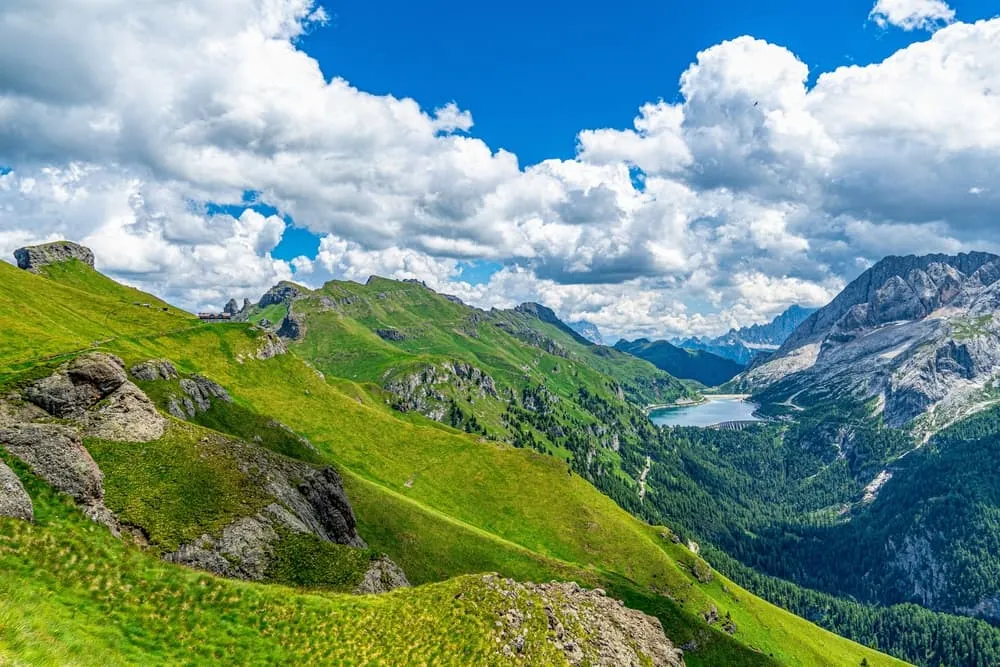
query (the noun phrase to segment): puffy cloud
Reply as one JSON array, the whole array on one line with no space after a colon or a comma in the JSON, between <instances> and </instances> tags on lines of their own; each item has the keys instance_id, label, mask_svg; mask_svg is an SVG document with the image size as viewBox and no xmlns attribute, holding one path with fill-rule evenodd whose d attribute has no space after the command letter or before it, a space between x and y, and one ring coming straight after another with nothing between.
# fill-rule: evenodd
<instances>
[{"instance_id":1,"label":"puffy cloud","mask_svg":"<svg viewBox=\"0 0 1000 667\"><path fill-rule=\"evenodd\" d=\"M192 308L259 293L276 280L293 276L314 285L333 277L362 280L373 274L418 278L479 305L509 305L517 300L543 300L566 317L590 319L614 334L710 333L768 318L793 301L817 305L862 268L886 253L997 247L1000 168L1000 20L953 24L875 64L821 73L810 89L808 67L788 49L747 36L701 51L679 80L680 99L643 104L630 128L582 129L575 158L528 165L474 137L472 114L452 102L429 112L410 99L366 93L340 78L325 79L316 61L299 48L298 37L325 24L328 15L311 0L103 0L8 0L0 11L0 163L14 169L0 176L0 251L64 235L93 245L105 270ZM872 20L918 28L952 22L953 12L936 0L879 0ZM272 257L288 216L323 237L318 254L285 262ZM460 261L483 258L505 265L487 283L473 286L460 280ZM281 216L264 216L249 208L237 217L212 213L206 202L239 206L248 190Z\"/></svg>"},{"instance_id":2,"label":"puffy cloud","mask_svg":"<svg viewBox=\"0 0 1000 667\"><path fill-rule=\"evenodd\" d=\"M955 12L944 0L877 0L869 16L878 26L884 28L891 25L910 31L918 29L923 30L934 30L953 22L955 18Z\"/></svg>"}]
</instances>

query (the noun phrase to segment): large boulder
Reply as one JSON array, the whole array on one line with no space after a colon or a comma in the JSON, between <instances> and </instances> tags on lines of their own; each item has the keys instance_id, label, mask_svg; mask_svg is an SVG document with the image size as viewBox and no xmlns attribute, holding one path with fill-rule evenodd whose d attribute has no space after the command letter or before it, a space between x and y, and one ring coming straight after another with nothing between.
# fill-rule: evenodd
<instances>
[{"instance_id":1,"label":"large boulder","mask_svg":"<svg viewBox=\"0 0 1000 667\"><path fill-rule=\"evenodd\" d=\"M95 352L81 355L55 373L28 386L24 391L25 398L42 408L52 415L61 418L81 418L86 410L117 389L127 381L123 362L117 357L103 353Z\"/></svg>"},{"instance_id":2,"label":"large boulder","mask_svg":"<svg viewBox=\"0 0 1000 667\"><path fill-rule=\"evenodd\" d=\"M16 424L0 429L0 446L27 464L32 471L59 491L66 493L83 505L99 505L103 502L102 472L84 447L76 431L66 426L51 424Z\"/></svg>"},{"instance_id":3,"label":"large boulder","mask_svg":"<svg viewBox=\"0 0 1000 667\"><path fill-rule=\"evenodd\" d=\"M33 521L33 505L30 497L25 490L18 477L4 462L0 459L0 517L9 517L29 521Z\"/></svg>"},{"instance_id":4,"label":"large boulder","mask_svg":"<svg viewBox=\"0 0 1000 667\"><path fill-rule=\"evenodd\" d=\"M23 393L26 399L56 417L73 420L85 429L86 435L103 439L145 442L163 437L165 421L149 398L134 384L128 380L122 360L110 354L95 352L79 356L49 376L26 387ZM172 368L167 361L169 368L157 367L156 372L164 372ZM145 376L152 372L145 369L139 372Z\"/></svg>"},{"instance_id":5,"label":"large boulder","mask_svg":"<svg viewBox=\"0 0 1000 667\"><path fill-rule=\"evenodd\" d=\"M363 594L377 594L387 592L398 588L409 587L410 585L403 571L397 564L387 557L383 556L372 561L361 582L355 589L354 593Z\"/></svg>"},{"instance_id":6,"label":"large boulder","mask_svg":"<svg viewBox=\"0 0 1000 667\"><path fill-rule=\"evenodd\" d=\"M126 382L88 412L86 419L86 435L106 440L136 442L147 442L159 439L163 436L167 421L160 415L152 401L133 382Z\"/></svg>"},{"instance_id":7,"label":"large boulder","mask_svg":"<svg viewBox=\"0 0 1000 667\"><path fill-rule=\"evenodd\" d=\"M14 253L18 267L25 270L36 272L42 267L52 264L76 259L94 268L94 254L90 249L75 243L67 241L58 241L40 245L18 248Z\"/></svg>"}]
</instances>

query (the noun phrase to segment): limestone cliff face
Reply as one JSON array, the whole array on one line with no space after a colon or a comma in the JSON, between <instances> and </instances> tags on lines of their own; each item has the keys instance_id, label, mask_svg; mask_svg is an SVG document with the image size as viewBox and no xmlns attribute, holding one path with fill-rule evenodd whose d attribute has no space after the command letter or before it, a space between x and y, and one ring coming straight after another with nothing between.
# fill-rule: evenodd
<instances>
[{"instance_id":1,"label":"limestone cliff face","mask_svg":"<svg viewBox=\"0 0 1000 667\"><path fill-rule=\"evenodd\" d=\"M889 425L901 426L932 410L940 422L950 421L981 405L985 389L1000 371L1000 322L994 317L1000 305L1000 257L985 253L971 253L954 256L892 257L883 260L850 284L828 305L805 320L769 361L746 372L739 381L757 391L768 386L770 396L807 402L816 391L846 392L862 399L875 398Z\"/></svg>"}]
</instances>

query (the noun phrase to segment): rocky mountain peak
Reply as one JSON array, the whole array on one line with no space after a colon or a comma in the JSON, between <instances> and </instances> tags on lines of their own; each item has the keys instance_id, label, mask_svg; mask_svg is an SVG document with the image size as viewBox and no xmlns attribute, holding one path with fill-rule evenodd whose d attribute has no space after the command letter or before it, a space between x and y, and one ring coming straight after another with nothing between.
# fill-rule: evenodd
<instances>
[{"instance_id":1,"label":"rocky mountain peak","mask_svg":"<svg viewBox=\"0 0 1000 667\"><path fill-rule=\"evenodd\" d=\"M94 268L94 254L90 249L79 244L64 240L39 245L22 247L15 250L14 254L18 267L25 270L36 272L44 266L76 259Z\"/></svg>"},{"instance_id":2,"label":"rocky mountain peak","mask_svg":"<svg viewBox=\"0 0 1000 667\"><path fill-rule=\"evenodd\" d=\"M750 388L774 387L774 394L800 395L799 402L808 400L809 392L836 392L865 399L875 398L889 425L900 426L931 410L944 423L988 404L977 398L1000 369L1000 323L993 317L1000 307L1000 256L975 251L954 256L942 255L887 257L860 275L830 303L805 320L771 359L747 372L744 380Z\"/></svg>"},{"instance_id":3,"label":"rocky mountain peak","mask_svg":"<svg viewBox=\"0 0 1000 667\"><path fill-rule=\"evenodd\" d=\"M959 294L964 283L981 287L994 283L1000 276L1000 257L986 252L971 252L952 256L941 254L921 256L889 256L878 262L849 284L832 302L809 317L792 333L779 350L782 354L820 340L835 327L842 331L846 328L872 327L896 321L922 319L940 307L951 304Z\"/></svg>"}]
</instances>

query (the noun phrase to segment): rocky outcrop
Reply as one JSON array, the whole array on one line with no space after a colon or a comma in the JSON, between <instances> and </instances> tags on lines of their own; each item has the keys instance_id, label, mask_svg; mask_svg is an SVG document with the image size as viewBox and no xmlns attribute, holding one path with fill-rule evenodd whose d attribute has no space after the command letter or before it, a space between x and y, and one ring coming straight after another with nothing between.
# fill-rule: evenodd
<instances>
[{"instance_id":1,"label":"rocky outcrop","mask_svg":"<svg viewBox=\"0 0 1000 667\"><path fill-rule=\"evenodd\" d=\"M372 561L361 582L356 588L354 592L360 594L377 594L404 587L409 587L410 585L402 569L387 557L382 557Z\"/></svg>"},{"instance_id":2,"label":"rocky outcrop","mask_svg":"<svg viewBox=\"0 0 1000 667\"><path fill-rule=\"evenodd\" d=\"M324 541L360 548L367 546L356 530L356 520L338 473L331 468L317 468L238 441L226 441L241 470L275 500L256 515L237 517L217 535L204 535L166 555L167 560L212 572L221 576L253 580L266 579L278 541L287 533L309 533ZM405 575L390 561L379 570L373 570L370 585L387 587L405 585Z\"/></svg>"},{"instance_id":3,"label":"rocky outcrop","mask_svg":"<svg viewBox=\"0 0 1000 667\"><path fill-rule=\"evenodd\" d=\"M539 597L547 620L547 630L544 639L561 652L570 665L595 665L613 667L652 665L659 667L680 667L684 665L683 652L675 647L666 636L658 619L628 608L620 601L607 597L603 589L587 590L574 583L523 584L491 574L483 577L483 583L509 601L508 606L499 610L496 631L500 654L508 658L515 658L523 652L528 641L530 612L525 603Z\"/></svg>"},{"instance_id":4,"label":"rocky outcrop","mask_svg":"<svg viewBox=\"0 0 1000 667\"><path fill-rule=\"evenodd\" d=\"M84 447L76 430L67 426L52 424L17 424L0 429L0 446L25 463L37 475L46 481L54 488L71 496L79 503L86 506L100 505L103 501L102 472Z\"/></svg>"},{"instance_id":5,"label":"rocky outcrop","mask_svg":"<svg viewBox=\"0 0 1000 667\"><path fill-rule=\"evenodd\" d=\"M392 404L395 409L405 412L418 412L437 421L443 420L446 414L448 397L444 392L449 389L462 393L472 393L482 398L500 399L494 379L480 369L464 362L453 361L441 364L424 366L418 370L394 376L388 373L384 388L395 396Z\"/></svg>"},{"instance_id":6,"label":"rocky outcrop","mask_svg":"<svg viewBox=\"0 0 1000 667\"><path fill-rule=\"evenodd\" d=\"M159 439L163 436L166 424L153 403L137 386L130 382L126 382L91 409L87 415L85 431L88 436L105 440L136 442L147 442Z\"/></svg>"},{"instance_id":7,"label":"rocky outcrop","mask_svg":"<svg viewBox=\"0 0 1000 667\"><path fill-rule=\"evenodd\" d=\"M78 260L93 268L94 264L94 254L90 249L75 243L67 241L59 241L40 245L23 247L15 250L14 254L19 268L37 273L42 267L52 264L73 260Z\"/></svg>"},{"instance_id":8,"label":"rocky outcrop","mask_svg":"<svg viewBox=\"0 0 1000 667\"><path fill-rule=\"evenodd\" d=\"M280 282L263 295L258 302L258 306L262 308L272 305L283 303L289 305L296 298L304 294L305 290L299 286L289 282Z\"/></svg>"},{"instance_id":9,"label":"rocky outcrop","mask_svg":"<svg viewBox=\"0 0 1000 667\"><path fill-rule=\"evenodd\" d=\"M182 545L177 551L165 555L163 560L214 573L226 577L258 581L264 579L273 555L274 546L280 537L274 526L274 519L264 513L253 517L241 517L224 528L221 536L215 537L204 535L191 544Z\"/></svg>"},{"instance_id":10,"label":"rocky outcrop","mask_svg":"<svg viewBox=\"0 0 1000 667\"><path fill-rule=\"evenodd\" d=\"M267 331L259 339L258 345L253 357L260 360L267 360L287 353L288 349L284 341L274 333ZM261 320L260 324L263 328L263 323L267 320ZM238 357L238 360L243 360Z\"/></svg>"},{"instance_id":11,"label":"rocky outcrop","mask_svg":"<svg viewBox=\"0 0 1000 667\"><path fill-rule=\"evenodd\" d=\"M305 328L303 320L289 312L282 321L276 333L281 338L289 340L299 340L305 336Z\"/></svg>"},{"instance_id":12,"label":"rocky outcrop","mask_svg":"<svg viewBox=\"0 0 1000 667\"><path fill-rule=\"evenodd\" d=\"M210 409L214 399L232 403L232 398L224 388L216 383L200 375L193 375L180 380L180 389L184 393L180 396L172 395L167 398L167 411L172 415L180 419L189 419Z\"/></svg>"},{"instance_id":13,"label":"rocky outcrop","mask_svg":"<svg viewBox=\"0 0 1000 667\"><path fill-rule=\"evenodd\" d=\"M25 490L18 477L4 462L0 459L0 517L5 517L19 519L26 521L34 521L33 505L30 497Z\"/></svg>"},{"instance_id":14,"label":"rocky outcrop","mask_svg":"<svg viewBox=\"0 0 1000 667\"><path fill-rule=\"evenodd\" d=\"M239 305L235 299L231 298L225 305L222 312L229 314L231 316L238 314L240 311Z\"/></svg>"},{"instance_id":15,"label":"rocky outcrop","mask_svg":"<svg viewBox=\"0 0 1000 667\"><path fill-rule=\"evenodd\" d=\"M384 340L392 342L397 342L405 340L405 335L397 329L391 328L383 328L374 330L377 335Z\"/></svg>"},{"instance_id":16,"label":"rocky outcrop","mask_svg":"<svg viewBox=\"0 0 1000 667\"><path fill-rule=\"evenodd\" d=\"M143 381L148 381L169 380L178 378L179 374L175 367L169 360L161 359L154 359L133 366L129 371L134 378Z\"/></svg>"},{"instance_id":17,"label":"rocky outcrop","mask_svg":"<svg viewBox=\"0 0 1000 667\"><path fill-rule=\"evenodd\" d=\"M23 397L52 416L71 420L83 428L87 436L111 440L150 441L162 437L166 423L147 396L127 378L122 360L110 354L95 352L80 356L56 370L53 374L26 387L23 391Z\"/></svg>"}]
</instances>

